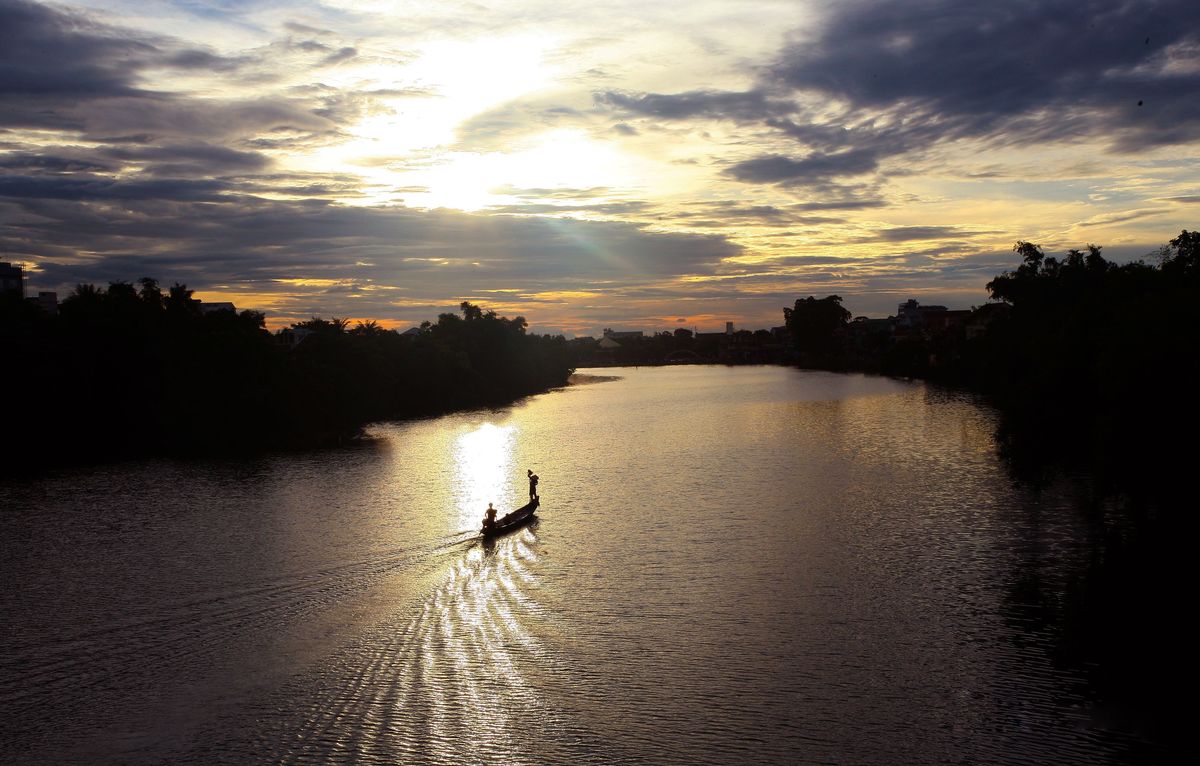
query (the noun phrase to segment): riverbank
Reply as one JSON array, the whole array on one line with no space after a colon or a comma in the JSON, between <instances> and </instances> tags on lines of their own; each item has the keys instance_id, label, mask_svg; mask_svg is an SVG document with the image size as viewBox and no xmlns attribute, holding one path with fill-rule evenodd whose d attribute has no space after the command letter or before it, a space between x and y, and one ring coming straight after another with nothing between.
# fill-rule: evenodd
<instances>
[{"instance_id":1,"label":"riverbank","mask_svg":"<svg viewBox=\"0 0 1200 766\"><path fill-rule=\"evenodd\" d=\"M264 331L262 315L252 312L201 312L184 290L173 291L174 299L115 283L107 291L82 288L62 303L59 315L50 315L33 305L0 296L0 340L8 353L23 361L16 374L0 379L0 400L21 403L5 416L11 451L0 470L11 474L45 467L156 456L247 455L269 450L306 449L353 440L366 424L504 404L565 384L573 369L563 338L527 335L523 318L508 319L464 303L462 316L445 314L411 338L364 323L350 329L344 322L315 319L303 324L308 334L293 347Z\"/></svg>"}]
</instances>

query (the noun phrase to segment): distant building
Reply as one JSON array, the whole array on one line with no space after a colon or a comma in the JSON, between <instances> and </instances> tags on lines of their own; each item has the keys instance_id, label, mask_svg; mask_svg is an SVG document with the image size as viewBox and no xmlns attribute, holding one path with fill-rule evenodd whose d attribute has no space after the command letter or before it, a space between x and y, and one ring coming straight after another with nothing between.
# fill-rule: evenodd
<instances>
[{"instance_id":1,"label":"distant building","mask_svg":"<svg viewBox=\"0 0 1200 766\"><path fill-rule=\"evenodd\" d=\"M14 265L7 262L0 262L0 293L15 292L24 298L24 280L23 269L19 266Z\"/></svg>"},{"instance_id":2,"label":"distant building","mask_svg":"<svg viewBox=\"0 0 1200 766\"><path fill-rule=\"evenodd\" d=\"M897 327L905 329L911 329L919 327L922 323L922 319L919 302L913 298L906 301L906 302L899 304L895 321Z\"/></svg>"},{"instance_id":3,"label":"distant building","mask_svg":"<svg viewBox=\"0 0 1200 766\"><path fill-rule=\"evenodd\" d=\"M414 338L422 334L420 327L413 327L399 333L401 337L410 338Z\"/></svg>"},{"instance_id":4,"label":"distant building","mask_svg":"<svg viewBox=\"0 0 1200 766\"><path fill-rule=\"evenodd\" d=\"M294 348L304 341L313 331L306 328L285 328L276 332L275 337L280 344L285 345L289 348Z\"/></svg>"},{"instance_id":5,"label":"distant building","mask_svg":"<svg viewBox=\"0 0 1200 766\"><path fill-rule=\"evenodd\" d=\"M959 326L964 323L971 313L969 310L961 310L949 311L946 306L936 305L921 306L916 299L910 299L904 303L899 304L895 324L897 330L902 331L925 329L940 331Z\"/></svg>"},{"instance_id":6,"label":"distant building","mask_svg":"<svg viewBox=\"0 0 1200 766\"><path fill-rule=\"evenodd\" d=\"M37 297L29 297L26 300L40 307L47 314L53 316L57 315L58 311L58 301L56 292L48 291L39 291Z\"/></svg>"},{"instance_id":7,"label":"distant building","mask_svg":"<svg viewBox=\"0 0 1200 766\"><path fill-rule=\"evenodd\" d=\"M597 345L601 350L614 350L621 347L621 344L608 334L610 332L606 330L604 336Z\"/></svg>"},{"instance_id":8,"label":"distant building","mask_svg":"<svg viewBox=\"0 0 1200 766\"><path fill-rule=\"evenodd\" d=\"M726 324L725 334L732 336L734 333L734 323L731 321L727 321Z\"/></svg>"}]
</instances>

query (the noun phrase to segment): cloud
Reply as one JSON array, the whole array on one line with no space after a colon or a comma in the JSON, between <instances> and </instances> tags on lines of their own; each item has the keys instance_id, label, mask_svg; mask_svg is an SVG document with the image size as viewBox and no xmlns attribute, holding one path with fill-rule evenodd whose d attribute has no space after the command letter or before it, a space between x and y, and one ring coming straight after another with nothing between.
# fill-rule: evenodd
<instances>
[{"instance_id":1,"label":"cloud","mask_svg":"<svg viewBox=\"0 0 1200 766\"><path fill-rule=\"evenodd\" d=\"M55 103L61 99L92 100L121 96L149 95L140 85L141 74L152 68L209 70L231 68L235 63L207 50L183 44L175 40L105 25L78 11L46 6L24 0L0 0L0 95L11 108L13 97L23 97L34 103ZM7 124L20 124L10 115Z\"/></svg>"},{"instance_id":2,"label":"cloud","mask_svg":"<svg viewBox=\"0 0 1200 766\"><path fill-rule=\"evenodd\" d=\"M960 238L971 238L997 233L965 230L956 226L901 226L882 230L870 239L886 242L901 242L918 240Z\"/></svg>"},{"instance_id":3,"label":"cloud","mask_svg":"<svg viewBox=\"0 0 1200 766\"><path fill-rule=\"evenodd\" d=\"M1115 0L1081 3L1071 0L1031 3L964 4L955 0L892 1L888 2L847 2L834 5L820 30L788 46L769 69L767 81L777 87L820 94L864 111L909 124L899 133L926 141L983 136L1019 143L1078 140L1083 135L1102 136L1114 150L1133 151L1155 145L1187 143L1200 137L1200 103L1193 96L1200 88L1200 6L1190 0L1132 3Z\"/></svg>"},{"instance_id":4,"label":"cloud","mask_svg":"<svg viewBox=\"0 0 1200 766\"><path fill-rule=\"evenodd\" d=\"M167 144L155 146L111 147L100 150L95 154L125 163L136 163L148 167L150 173L159 176L208 176L229 173L243 173L259 171L271 166L272 160L258 152L244 151L198 142L183 144Z\"/></svg>"},{"instance_id":5,"label":"cloud","mask_svg":"<svg viewBox=\"0 0 1200 766\"><path fill-rule=\"evenodd\" d=\"M711 202L695 203L671 213L671 218L695 227L718 228L733 225L738 226L749 225L775 227L785 227L841 223L843 219L834 217L805 215L800 205L777 206L773 205L749 205L737 200L723 200Z\"/></svg>"},{"instance_id":6,"label":"cloud","mask_svg":"<svg viewBox=\"0 0 1200 766\"><path fill-rule=\"evenodd\" d=\"M831 200L800 203L793 206L795 209L809 211L848 210L859 210L873 208L885 207L888 203L882 199L872 198L862 199L844 198Z\"/></svg>"},{"instance_id":7,"label":"cloud","mask_svg":"<svg viewBox=\"0 0 1200 766\"><path fill-rule=\"evenodd\" d=\"M189 96L146 86L146 81L167 71L218 73L252 67L257 60L252 56L229 57L174 39L100 23L82 11L45 6L23 0L0 0L0 127L73 131L93 140L127 139L144 143L163 137L210 142L242 139L285 129L313 134L334 132L338 125L319 110L332 108L326 93L312 98L265 96L247 99ZM349 56L348 49L331 51L322 45L321 55Z\"/></svg>"},{"instance_id":8,"label":"cloud","mask_svg":"<svg viewBox=\"0 0 1200 766\"><path fill-rule=\"evenodd\" d=\"M230 184L218 181L169 179L146 181L117 181L105 178L0 175L0 198L8 197L17 200L133 200L154 199L185 200L216 200L219 193L228 189Z\"/></svg>"},{"instance_id":9,"label":"cloud","mask_svg":"<svg viewBox=\"0 0 1200 766\"><path fill-rule=\"evenodd\" d=\"M771 183L789 185L826 181L831 178L860 175L874 171L878 165L878 159L872 150L851 150L835 154L814 154L799 160L779 155L769 155L736 163L724 172L729 176L740 181L755 183Z\"/></svg>"},{"instance_id":10,"label":"cloud","mask_svg":"<svg viewBox=\"0 0 1200 766\"><path fill-rule=\"evenodd\" d=\"M613 91L598 92L594 96L596 103L614 108L634 115L671 120L689 119L700 117L756 121L769 111L767 99L762 93L753 91L737 92L704 90L670 94L641 93L635 94Z\"/></svg>"},{"instance_id":11,"label":"cloud","mask_svg":"<svg viewBox=\"0 0 1200 766\"><path fill-rule=\"evenodd\" d=\"M476 215L443 210L419 211L398 207L350 207L314 200L276 201L234 194L221 182L110 184L73 179L21 178L0 182L0 203L15 211L0 228L0 245L14 258L37 264L33 282L42 289L68 290L71 284L153 276L166 282L180 280L199 290L225 287L268 297L272 312L282 315L346 312L345 291L329 291L329 284L358 285L354 306L360 314L385 318L429 319L428 311L414 306L445 305L458 297L508 290L514 295L578 287L614 290L695 273L710 273L741 249L722 237L649 232L629 223ZM395 303L400 292L408 303Z\"/></svg>"}]
</instances>

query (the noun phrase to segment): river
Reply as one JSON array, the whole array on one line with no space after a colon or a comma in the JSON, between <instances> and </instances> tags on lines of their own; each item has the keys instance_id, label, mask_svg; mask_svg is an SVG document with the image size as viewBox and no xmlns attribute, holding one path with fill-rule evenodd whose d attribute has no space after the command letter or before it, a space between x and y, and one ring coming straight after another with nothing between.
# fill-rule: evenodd
<instances>
[{"instance_id":1,"label":"river","mask_svg":"<svg viewBox=\"0 0 1200 766\"><path fill-rule=\"evenodd\" d=\"M371 427L368 439L344 448L241 460L155 460L57 472L0 485L0 630L0 761L5 763L804 764L1096 763L1130 761L1147 747L1095 704L1083 672L1054 661L1054 630L1030 618L1019 587L1031 560L1068 568L1087 537L1069 491L1023 486L995 453L993 413L971 398L919 383L771 367L664 367L581 371L580 383L502 408ZM527 468L541 475L539 521L485 545L475 534L488 501L505 511L525 503Z\"/></svg>"}]
</instances>

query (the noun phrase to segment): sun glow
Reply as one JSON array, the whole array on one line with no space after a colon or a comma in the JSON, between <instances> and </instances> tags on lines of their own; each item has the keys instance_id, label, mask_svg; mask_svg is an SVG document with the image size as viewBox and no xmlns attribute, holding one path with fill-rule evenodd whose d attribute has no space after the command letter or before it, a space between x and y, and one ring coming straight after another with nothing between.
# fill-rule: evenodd
<instances>
[{"instance_id":1,"label":"sun glow","mask_svg":"<svg viewBox=\"0 0 1200 766\"><path fill-rule=\"evenodd\" d=\"M635 177L634 160L606 143L594 140L581 130L556 130L540 134L513 147L512 151L484 153L462 152L448 153L428 167L405 174L413 185L427 190L402 195L406 204L422 207L448 207L471 211L487 207L534 201L520 194L521 190L612 188L628 189ZM595 199L574 199L556 203L564 213L571 212L571 202L595 202Z\"/></svg>"},{"instance_id":2,"label":"sun glow","mask_svg":"<svg viewBox=\"0 0 1200 766\"><path fill-rule=\"evenodd\" d=\"M347 139L291 160L297 168L321 173L335 169L362 177L364 198L345 200L352 204L371 204L396 199L397 191L427 185L430 178L437 179L440 191L431 191L422 205L469 209L482 198L470 190L447 193L446 187L462 188L461 179L481 164L472 158L493 156L453 150L464 124L495 107L549 86L557 70L543 61L553 42L547 37L527 35L466 41L433 41L421 46L415 59L373 64L353 68L351 79L358 90L376 94L373 107L346 131Z\"/></svg>"},{"instance_id":3,"label":"sun glow","mask_svg":"<svg viewBox=\"0 0 1200 766\"><path fill-rule=\"evenodd\" d=\"M486 422L477 428L462 434L456 439L453 448L455 472L452 481L455 500L465 526L470 526L481 521L488 503L493 503L501 515L508 512L515 484L518 479L513 468L513 457L516 429L513 425L499 426Z\"/></svg>"}]
</instances>

